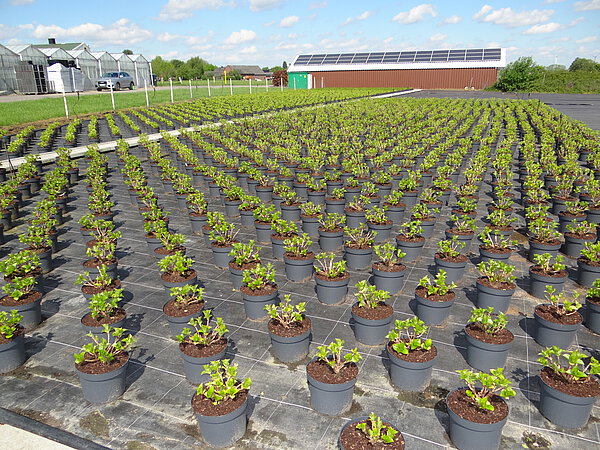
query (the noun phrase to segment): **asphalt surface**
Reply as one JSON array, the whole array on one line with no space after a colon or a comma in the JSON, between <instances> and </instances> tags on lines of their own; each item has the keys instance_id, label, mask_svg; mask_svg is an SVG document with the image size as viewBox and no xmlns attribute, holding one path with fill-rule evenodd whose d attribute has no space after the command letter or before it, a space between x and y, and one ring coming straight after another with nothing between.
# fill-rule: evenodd
<instances>
[{"instance_id":1,"label":"asphalt surface","mask_svg":"<svg viewBox=\"0 0 600 450\"><path fill-rule=\"evenodd\" d=\"M466 99L489 98L530 100L538 100L556 109L562 113L576 120L584 122L591 128L595 130L600 130L600 94L566 94L516 93L507 93L488 91L457 91L435 90L424 90L410 94L411 97L432 98L457 98Z\"/></svg>"}]
</instances>

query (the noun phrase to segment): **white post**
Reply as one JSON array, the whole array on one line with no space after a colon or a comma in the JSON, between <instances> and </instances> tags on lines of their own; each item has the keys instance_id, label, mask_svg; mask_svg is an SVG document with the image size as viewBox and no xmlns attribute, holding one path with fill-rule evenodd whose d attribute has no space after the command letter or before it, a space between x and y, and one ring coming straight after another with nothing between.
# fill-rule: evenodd
<instances>
[{"instance_id":1,"label":"white post","mask_svg":"<svg viewBox=\"0 0 600 450\"><path fill-rule=\"evenodd\" d=\"M112 107L113 113L115 110L114 91L113 88L112 83L111 81L111 86L110 90L111 96Z\"/></svg>"},{"instance_id":2,"label":"white post","mask_svg":"<svg viewBox=\"0 0 600 450\"><path fill-rule=\"evenodd\" d=\"M211 97L211 93L210 82L209 78L207 78L208 94L209 97Z\"/></svg>"},{"instance_id":3,"label":"white post","mask_svg":"<svg viewBox=\"0 0 600 450\"><path fill-rule=\"evenodd\" d=\"M294 90L296 90L296 78L294 78L293 82Z\"/></svg>"},{"instance_id":4,"label":"white post","mask_svg":"<svg viewBox=\"0 0 600 450\"><path fill-rule=\"evenodd\" d=\"M253 79L249 78L249 92L251 95L252 91L252 80Z\"/></svg>"},{"instance_id":5,"label":"white post","mask_svg":"<svg viewBox=\"0 0 600 450\"><path fill-rule=\"evenodd\" d=\"M191 80L190 78L189 82L190 98L193 98L192 89L192 85Z\"/></svg>"},{"instance_id":6,"label":"white post","mask_svg":"<svg viewBox=\"0 0 600 450\"><path fill-rule=\"evenodd\" d=\"M265 84L266 92L268 92L268 84L266 76L265 78Z\"/></svg>"},{"instance_id":7,"label":"white post","mask_svg":"<svg viewBox=\"0 0 600 450\"><path fill-rule=\"evenodd\" d=\"M324 88L324 77L322 77L321 82L321 88Z\"/></svg>"},{"instance_id":8,"label":"white post","mask_svg":"<svg viewBox=\"0 0 600 450\"><path fill-rule=\"evenodd\" d=\"M173 90L173 85L172 78L169 79L170 83L170 89L171 103L174 103Z\"/></svg>"},{"instance_id":9,"label":"white post","mask_svg":"<svg viewBox=\"0 0 600 450\"><path fill-rule=\"evenodd\" d=\"M232 80L230 77L230 95L234 95L233 94Z\"/></svg>"},{"instance_id":10,"label":"white post","mask_svg":"<svg viewBox=\"0 0 600 450\"><path fill-rule=\"evenodd\" d=\"M283 92L283 80L281 77L280 82L280 91Z\"/></svg>"},{"instance_id":11,"label":"white post","mask_svg":"<svg viewBox=\"0 0 600 450\"><path fill-rule=\"evenodd\" d=\"M69 117L69 113L67 101L65 91L63 87L63 99L66 116L68 119ZM114 110L114 105L113 108Z\"/></svg>"},{"instance_id":12,"label":"white post","mask_svg":"<svg viewBox=\"0 0 600 450\"><path fill-rule=\"evenodd\" d=\"M144 77L145 99L146 97L146 106L149 107L149 101L148 92L147 81Z\"/></svg>"}]
</instances>

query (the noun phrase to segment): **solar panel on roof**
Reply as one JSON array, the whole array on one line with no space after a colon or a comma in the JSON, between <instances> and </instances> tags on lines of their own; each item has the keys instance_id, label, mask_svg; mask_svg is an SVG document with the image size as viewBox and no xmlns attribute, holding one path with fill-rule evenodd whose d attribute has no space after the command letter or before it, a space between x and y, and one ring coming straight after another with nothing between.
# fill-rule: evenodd
<instances>
[{"instance_id":1,"label":"solar panel on roof","mask_svg":"<svg viewBox=\"0 0 600 450\"><path fill-rule=\"evenodd\" d=\"M356 53L352 61L353 64L360 63L364 63L366 62L368 57L368 53L364 53L360 54Z\"/></svg>"},{"instance_id":2,"label":"solar panel on roof","mask_svg":"<svg viewBox=\"0 0 600 450\"><path fill-rule=\"evenodd\" d=\"M383 56L383 55L374 56L372 55L367 59L367 63L378 63L382 62Z\"/></svg>"},{"instance_id":3,"label":"solar panel on roof","mask_svg":"<svg viewBox=\"0 0 600 450\"><path fill-rule=\"evenodd\" d=\"M417 62L428 62L431 60L432 52L430 51L418 51L415 57L414 61Z\"/></svg>"},{"instance_id":4,"label":"solar panel on roof","mask_svg":"<svg viewBox=\"0 0 600 450\"><path fill-rule=\"evenodd\" d=\"M398 57L398 62L413 62L416 55L416 52L412 51L414 52L402 52L399 58Z\"/></svg>"},{"instance_id":5,"label":"solar panel on roof","mask_svg":"<svg viewBox=\"0 0 600 450\"><path fill-rule=\"evenodd\" d=\"M434 51L431 58L431 61L437 61L439 62L448 60L449 52L446 50L442 51Z\"/></svg>"}]
</instances>

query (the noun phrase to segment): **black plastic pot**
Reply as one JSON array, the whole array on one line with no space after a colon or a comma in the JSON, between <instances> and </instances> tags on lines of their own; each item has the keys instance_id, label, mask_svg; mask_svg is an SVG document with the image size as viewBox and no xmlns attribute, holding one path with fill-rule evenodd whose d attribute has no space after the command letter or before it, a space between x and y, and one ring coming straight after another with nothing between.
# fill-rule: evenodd
<instances>
[{"instance_id":1,"label":"black plastic pot","mask_svg":"<svg viewBox=\"0 0 600 450\"><path fill-rule=\"evenodd\" d=\"M229 217L235 217L239 216L240 212L239 211L239 205L241 205L242 201L240 200L229 200L225 199L224 201L225 211L225 215Z\"/></svg>"},{"instance_id":2,"label":"black plastic pot","mask_svg":"<svg viewBox=\"0 0 600 450\"><path fill-rule=\"evenodd\" d=\"M286 337L280 336L269 331L273 353L278 360L285 363L291 363L303 360L308 355L311 339L311 329L308 329L303 333L296 336Z\"/></svg>"},{"instance_id":3,"label":"black plastic pot","mask_svg":"<svg viewBox=\"0 0 600 450\"><path fill-rule=\"evenodd\" d=\"M416 305L416 316L428 325L439 325L443 323L449 315L454 302L454 298L448 301L432 301L422 297L415 293Z\"/></svg>"},{"instance_id":4,"label":"black plastic pot","mask_svg":"<svg viewBox=\"0 0 600 450\"><path fill-rule=\"evenodd\" d=\"M586 299L585 308L585 326L589 329L595 333L600 334L600 304L592 302L588 299Z\"/></svg>"},{"instance_id":5,"label":"black plastic pot","mask_svg":"<svg viewBox=\"0 0 600 450\"><path fill-rule=\"evenodd\" d=\"M334 252L341 248L343 243L344 232L343 230L337 231L326 231L319 229L319 244L322 251L327 252Z\"/></svg>"},{"instance_id":6,"label":"black plastic pot","mask_svg":"<svg viewBox=\"0 0 600 450\"><path fill-rule=\"evenodd\" d=\"M317 205L325 205L325 198L326 192L325 190L321 191L311 191L310 188L307 192L308 201L309 201Z\"/></svg>"},{"instance_id":7,"label":"black plastic pot","mask_svg":"<svg viewBox=\"0 0 600 450\"><path fill-rule=\"evenodd\" d=\"M530 262L534 262L534 256L546 253L550 254L554 258L556 257L561 246L560 242L556 244L548 244L540 243L529 238L529 246L528 259Z\"/></svg>"},{"instance_id":8,"label":"black plastic pot","mask_svg":"<svg viewBox=\"0 0 600 450\"><path fill-rule=\"evenodd\" d=\"M565 239L565 243L563 247L563 253L568 256L574 258L579 258L581 255L581 251L584 247L586 243L594 243L596 240L596 236L590 239L584 239L571 236L568 234L563 235Z\"/></svg>"},{"instance_id":9,"label":"black plastic pot","mask_svg":"<svg viewBox=\"0 0 600 450\"><path fill-rule=\"evenodd\" d=\"M423 230L423 231L422 235L426 238L428 238L432 236L434 230L435 222L436 224L436 219L431 219L433 220L422 220L421 222L421 226Z\"/></svg>"},{"instance_id":10,"label":"black plastic pot","mask_svg":"<svg viewBox=\"0 0 600 450\"><path fill-rule=\"evenodd\" d=\"M356 378L340 384L334 384L324 383L313 378L307 373L308 384L310 395L310 403L312 408L321 413L332 416L336 416L345 412L351 407Z\"/></svg>"},{"instance_id":11,"label":"black plastic pot","mask_svg":"<svg viewBox=\"0 0 600 450\"><path fill-rule=\"evenodd\" d=\"M401 288L404 282L404 278L405 266L401 266L402 268L401 270L393 271L385 271L379 270L374 267L372 269L373 283L378 290L384 290L392 294L397 293Z\"/></svg>"},{"instance_id":12,"label":"black plastic pot","mask_svg":"<svg viewBox=\"0 0 600 450\"><path fill-rule=\"evenodd\" d=\"M391 313L389 317L381 319L366 319L352 312L351 311L351 316L354 322L354 334L357 341L365 345L374 346L380 345L386 342L386 337L389 332L393 316Z\"/></svg>"},{"instance_id":13,"label":"black plastic pot","mask_svg":"<svg viewBox=\"0 0 600 450\"><path fill-rule=\"evenodd\" d=\"M505 344L494 344L484 342L473 337L467 332L465 332L467 347L467 363L472 367L480 371L489 372L490 369L504 367L509 352L513 344L514 340Z\"/></svg>"},{"instance_id":14,"label":"black plastic pot","mask_svg":"<svg viewBox=\"0 0 600 450\"><path fill-rule=\"evenodd\" d=\"M375 224L367 222L368 229L373 232L377 233L374 238L374 244L378 244L386 242L390 237L393 223L385 224Z\"/></svg>"},{"instance_id":15,"label":"black plastic pot","mask_svg":"<svg viewBox=\"0 0 600 450\"><path fill-rule=\"evenodd\" d=\"M323 279L318 276L315 276L317 298L322 304L331 305L342 303L344 301L348 291L349 277L342 280L335 280Z\"/></svg>"},{"instance_id":16,"label":"black plastic pot","mask_svg":"<svg viewBox=\"0 0 600 450\"><path fill-rule=\"evenodd\" d=\"M259 223L255 221L254 223L255 225L257 237L257 241L260 243L266 244L271 242L271 235L272 233L271 228L271 224Z\"/></svg>"},{"instance_id":17,"label":"black plastic pot","mask_svg":"<svg viewBox=\"0 0 600 450\"><path fill-rule=\"evenodd\" d=\"M435 256L434 255L434 259L436 267L436 273L443 269L446 273L446 282L449 283L453 282L458 283L462 278L466 269L467 259L463 262L458 262L446 261Z\"/></svg>"},{"instance_id":18,"label":"black plastic pot","mask_svg":"<svg viewBox=\"0 0 600 450\"><path fill-rule=\"evenodd\" d=\"M423 248L425 243L425 239L420 240L416 241L408 241L400 239L396 237L397 248L401 249L406 255L403 259L405 261L411 261L415 260L420 257Z\"/></svg>"},{"instance_id":19,"label":"black plastic pot","mask_svg":"<svg viewBox=\"0 0 600 450\"><path fill-rule=\"evenodd\" d=\"M126 384L126 374L129 360L124 365L112 371L100 374L88 374L77 369L77 371L82 388L84 398L88 401L95 404L100 404L107 403L121 396L125 390Z\"/></svg>"},{"instance_id":20,"label":"black plastic pot","mask_svg":"<svg viewBox=\"0 0 600 450\"><path fill-rule=\"evenodd\" d=\"M161 281L163 285L167 292L170 292L170 289L174 287L182 287L186 285L193 285L197 284L197 274L198 273L194 272L194 276L188 280L177 282L170 282L166 281L161 277Z\"/></svg>"},{"instance_id":21,"label":"black plastic pot","mask_svg":"<svg viewBox=\"0 0 600 450\"><path fill-rule=\"evenodd\" d=\"M302 224L302 228L303 232L307 233L311 238L316 238L319 236L318 229L320 225L319 221L319 217L311 217L301 216Z\"/></svg>"},{"instance_id":22,"label":"black plastic pot","mask_svg":"<svg viewBox=\"0 0 600 450\"><path fill-rule=\"evenodd\" d=\"M477 294L477 298L476 303L478 308L483 308L494 307L495 312L501 312L506 313L509 307L511 298L516 289L516 286L511 289L498 289L484 285L477 280L476 282Z\"/></svg>"},{"instance_id":23,"label":"black plastic pot","mask_svg":"<svg viewBox=\"0 0 600 450\"><path fill-rule=\"evenodd\" d=\"M281 215L283 220L296 222L300 221L300 217L301 211L299 205L287 205L283 203L280 205L281 211Z\"/></svg>"},{"instance_id":24,"label":"black plastic pot","mask_svg":"<svg viewBox=\"0 0 600 450\"><path fill-rule=\"evenodd\" d=\"M359 270L364 269L370 267L372 258L373 248L369 247L365 249L357 249L349 247L346 244L344 247L344 258L347 263L347 267L353 270Z\"/></svg>"},{"instance_id":25,"label":"black plastic pot","mask_svg":"<svg viewBox=\"0 0 600 450\"><path fill-rule=\"evenodd\" d=\"M170 336L176 336L182 333L184 328L192 328L188 325L189 319L200 317L203 313L202 309L194 313L185 316L177 317L171 316L164 313L164 309L168 301L163 307L163 313L168 323Z\"/></svg>"},{"instance_id":26,"label":"black plastic pot","mask_svg":"<svg viewBox=\"0 0 600 450\"><path fill-rule=\"evenodd\" d=\"M202 235L202 227L206 224L207 218L208 217L204 215L200 216L188 215L190 221L192 232L196 235Z\"/></svg>"},{"instance_id":27,"label":"black plastic pot","mask_svg":"<svg viewBox=\"0 0 600 450\"><path fill-rule=\"evenodd\" d=\"M326 198L325 201L326 208L325 209L327 214L337 213L342 215L345 214L345 203L346 203L344 199L334 199Z\"/></svg>"},{"instance_id":28,"label":"black plastic pot","mask_svg":"<svg viewBox=\"0 0 600 450\"><path fill-rule=\"evenodd\" d=\"M205 374L202 374L204 365L224 358L227 350L227 346L223 350L211 356L205 357L193 357L188 355L181 351L180 353L182 357L184 373L185 373L187 381L196 386L201 383L204 383L210 380L209 376Z\"/></svg>"},{"instance_id":29,"label":"black plastic pot","mask_svg":"<svg viewBox=\"0 0 600 450\"><path fill-rule=\"evenodd\" d=\"M539 407L541 414L554 424L564 428L574 429L584 427L588 422L592 408L598 397L579 397L568 394L553 388L546 383L540 375L538 379L540 390L540 403Z\"/></svg>"},{"instance_id":30,"label":"black plastic pot","mask_svg":"<svg viewBox=\"0 0 600 450\"><path fill-rule=\"evenodd\" d=\"M205 442L211 446L216 447L229 447L242 438L246 431L247 423L247 399L239 408L227 414L218 416L208 416L197 413L195 414L199 427L200 431Z\"/></svg>"},{"instance_id":31,"label":"black plastic pot","mask_svg":"<svg viewBox=\"0 0 600 450\"><path fill-rule=\"evenodd\" d=\"M492 260L497 260L507 262L513 252L500 253L496 252L489 251L484 249L479 246L480 257L481 261L486 263Z\"/></svg>"},{"instance_id":32,"label":"black plastic pot","mask_svg":"<svg viewBox=\"0 0 600 450\"><path fill-rule=\"evenodd\" d=\"M267 318L267 314L264 307L269 304L279 304L278 290L275 290L273 293L265 295L248 295L241 291L244 308L246 316L249 320L259 321Z\"/></svg>"},{"instance_id":33,"label":"black plastic pot","mask_svg":"<svg viewBox=\"0 0 600 450\"><path fill-rule=\"evenodd\" d=\"M429 361L423 362L415 362L407 361L390 352L386 345L386 351L390 361L390 379L395 386L403 390L412 391L423 391L429 385L433 368L438 355Z\"/></svg>"},{"instance_id":34,"label":"black plastic pot","mask_svg":"<svg viewBox=\"0 0 600 450\"><path fill-rule=\"evenodd\" d=\"M572 343L581 324L582 320L578 323L573 325L569 324L565 325L547 320L541 317L537 314L537 310L534 310L535 330L535 341L543 347L548 347L557 346L563 349L567 349Z\"/></svg>"},{"instance_id":35,"label":"black plastic pot","mask_svg":"<svg viewBox=\"0 0 600 450\"><path fill-rule=\"evenodd\" d=\"M88 314L86 314L82 317L81 322L81 324L85 334L90 333L94 334L95 335L99 335L104 333L103 328L104 327L100 325L98 326L88 326L83 324L83 318ZM126 315L123 318L115 322L110 324L111 329L112 328L119 328L123 327L123 325L126 319Z\"/></svg>"},{"instance_id":36,"label":"black plastic pot","mask_svg":"<svg viewBox=\"0 0 600 450\"><path fill-rule=\"evenodd\" d=\"M228 268L228 265L231 260L229 254L233 248L233 246L225 246L223 247L211 244L211 250L212 248L214 262L216 266L223 269Z\"/></svg>"},{"instance_id":37,"label":"black plastic pot","mask_svg":"<svg viewBox=\"0 0 600 450\"><path fill-rule=\"evenodd\" d=\"M354 229L355 228L359 228L362 224L366 224L365 211L353 211L345 210L346 218L346 225L350 228Z\"/></svg>"},{"instance_id":38,"label":"black plastic pot","mask_svg":"<svg viewBox=\"0 0 600 450\"><path fill-rule=\"evenodd\" d=\"M404 215L405 209L405 204L397 205L393 205L385 204L389 208L386 212L388 217L393 223L395 225L401 223Z\"/></svg>"},{"instance_id":39,"label":"black plastic pot","mask_svg":"<svg viewBox=\"0 0 600 450\"><path fill-rule=\"evenodd\" d=\"M254 211L250 210L251 211L243 210L239 210L241 225L247 227L254 227L255 223L255 220L253 215Z\"/></svg>"},{"instance_id":40,"label":"black plastic pot","mask_svg":"<svg viewBox=\"0 0 600 450\"><path fill-rule=\"evenodd\" d=\"M578 267L578 271L577 282L581 285L587 287L591 287L594 281L598 278L600 278L600 266L596 266L586 263L581 259L577 260Z\"/></svg>"},{"instance_id":41,"label":"black plastic pot","mask_svg":"<svg viewBox=\"0 0 600 450\"><path fill-rule=\"evenodd\" d=\"M20 333L13 337L12 339L5 343L0 344L0 373L8 373L18 368L24 363L26 359L25 346L24 333Z\"/></svg>"},{"instance_id":42,"label":"black plastic pot","mask_svg":"<svg viewBox=\"0 0 600 450\"><path fill-rule=\"evenodd\" d=\"M20 324L27 329L35 327L41 323L42 316L41 315L41 305L42 295L40 292L39 298L32 302L26 303L21 304L13 306L6 306L0 305L0 310L8 313L12 310L16 310L22 317Z\"/></svg>"},{"instance_id":43,"label":"black plastic pot","mask_svg":"<svg viewBox=\"0 0 600 450\"><path fill-rule=\"evenodd\" d=\"M495 450L499 448L502 435L502 430L506 422L508 417L496 423L482 424L465 419L459 416L448 406L449 422L449 435L452 442L459 450ZM447 398L455 392L450 391Z\"/></svg>"},{"instance_id":44,"label":"black plastic pot","mask_svg":"<svg viewBox=\"0 0 600 450\"><path fill-rule=\"evenodd\" d=\"M560 277L554 277L542 275L534 272L529 269L530 283L530 294L538 298L545 298L545 294L546 286L549 285L556 289L557 294L563 291L564 285L567 278L567 273L565 272L564 276Z\"/></svg>"},{"instance_id":45,"label":"black plastic pot","mask_svg":"<svg viewBox=\"0 0 600 450\"><path fill-rule=\"evenodd\" d=\"M284 252L283 258L285 265L285 272L288 279L293 282L303 282L310 279L314 270L314 254L306 259L301 259L289 258Z\"/></svg>"}]
</instances>

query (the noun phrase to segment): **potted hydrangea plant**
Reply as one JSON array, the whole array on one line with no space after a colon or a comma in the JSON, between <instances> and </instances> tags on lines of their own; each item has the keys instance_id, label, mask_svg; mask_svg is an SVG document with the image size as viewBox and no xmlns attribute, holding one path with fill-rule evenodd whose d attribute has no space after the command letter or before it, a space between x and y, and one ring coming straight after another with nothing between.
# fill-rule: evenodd
<instances>
[{"instance_id":1,"label":"potted hydrangea plant","mask_svg":"<svg viewBox=\"0 0 600 450\"><path fill-rule=\"evenodd\" d=\"M360 343L373 346L382 344L385 340L387 334L392 320L393 308L385 302L390 296L389 292L382 290L378 290L374 285L369 285L365 279L356 284L357 291L356 295L357 301L353 306L351 312L351 316L354 323L354 333L356 338Z\"/></svg>"},{"instance_id":2,"label":"potted hydrangea plant","mask_svg":"<svg viewBox=\"0 0 600 450\"><path fill-rule=\"evenodd\" d=\"M277 359L285 363L290 363L300 361L308 355L311 338L311 320L305 316L306 307L306 302L301 302L296 305L292 305L290 295L285 294L283 301L280 305L271 304L264 306L270 318L268 322L268 330L271 340L272 349L274 354Z\"/></svg>"},{"instance_id":3,"label":"potted hydrangea plant","mask_svg":"<svg viewBox=\"0 0 600 450\"><path fill-rule=\"evenodd\" d=\"M404 273L406 266L401 262L405 254L392 243L387 243L374 246L374 250L379 260L372 264L373 283L377 289L386 291L393 295L399 291L402 285L404 277Z\"/></svg>"}]
</instances>

